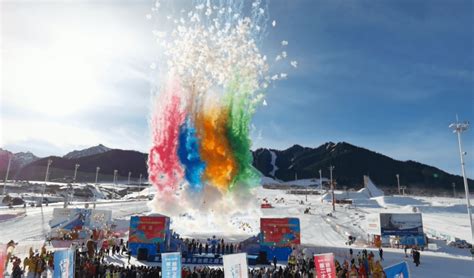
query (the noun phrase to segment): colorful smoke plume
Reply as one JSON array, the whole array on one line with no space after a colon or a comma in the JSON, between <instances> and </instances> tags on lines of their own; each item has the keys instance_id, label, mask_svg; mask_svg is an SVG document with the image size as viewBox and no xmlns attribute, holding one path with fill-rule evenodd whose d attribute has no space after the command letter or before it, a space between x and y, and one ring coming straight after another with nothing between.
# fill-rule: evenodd
<instances>
[{"instance_id":1,"label":"colorful smoke plume","mask_svg":"<svg viewBox=\"0 0 474 278\"><path fill-rule=\"evenodd\" d=\"M263 103L264 92L273 81L286 78L286 73L270 74L268 58L260 52L260 42L266 33L269 18L267 4L261 0L250 2L242 0L216 1L194 1L190 10L182 9L176 13L170 13L172 2L157 2L147 18L156 21L162 29L153 31L159 45L161 55L158 66L159 88L151 118L152 140L148 163L150 182L158 189L154 207L161 212L174 213L192 210L224 213L256 205L252 191L260 182L260 174L252 165L250 130L252 118L258 105ZM274 60L278 61L287 59L287 51L281 51ZM284 48L288 43L284 40L280 47ZM296 66L296 61L290 61L288 65ZM273 28L277 22L272 21Z\"/></svg>"}]
</instances>

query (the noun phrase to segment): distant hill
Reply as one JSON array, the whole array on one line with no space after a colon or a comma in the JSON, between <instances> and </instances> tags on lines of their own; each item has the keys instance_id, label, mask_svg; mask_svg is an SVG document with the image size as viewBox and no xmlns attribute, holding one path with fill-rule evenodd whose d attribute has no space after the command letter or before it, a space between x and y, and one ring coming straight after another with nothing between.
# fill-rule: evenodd
<instances>
[{"instance_id":1,"label":"distant hill","mask_svg":"<svg viewBox=\"0 0 474 278\"><path fill-rule=\"evenodd\" d=\"M44 180L47 162L50 157L53 161L51 166L50 177L50 181L73 177L75 164L79 164L77 177L77 181L86 181L93 182L95 178L96 167L100 167L99 174L99 181L113 181L113 171L118 169L118 177L123 180L128 178L128 171L132 172L131 178L134 180L138 179L141 173L143 178L147 177L147 171L146 164L147 154L142 153L135 151L112 149L111 150L93 155L70 159L55 156L43 158L27 165L21 168L16 174L16 179L29 180Z\"/></svg>"},{"instance_id":2,"label":"distant hill","mask_svg":"<svg viewBox=\"0 0 474 278\"><path fill-rule=\"evenodd\" d=\"M12 174L24 166L37 160L41 159L33 154L34 153L29 152L25 152L13 153L9 151L0 148L0 179L3 180L5 176L6 170L8 166L8 162L10 157L12 157L12 159L10 165L10 170Z\"/></svg>"},{"instance_id":3,"label":"distant hill","mask_svg":"<svg viewBox=\"0 0 474 278\"><path fill-rule=\"evenodd\" d=\"M111 149L101 144L99 144L99 145L85 149L81 150L75 150L64 155L63 158L70 159L74 159L93 155L107 152L111 150Z\"/></svg>"},{"instance_id":4,"label":"distant hill","mask_svg":"<svg viewBox=\"0 0 474 278\"><path fill-rule=\"evenodd\" d=\"M451 191L453 181L459 189L463 187L462 177L447 173L437 168L414 161L399 161L378 153L344 142L338 143L328 142L316 148L309 148L295 145L285 150L261 149L254 150L254 166L261 171L264 175L285 181L293 180L297 175L298 179L319 177L319 169L321 169L324 177L329 177L329 165L335 166L333 176L338 184L351 186L363 184L363 175L369 175L377 185L394 190L397 186L396 174L400 175L401 185L407 186L412 190L434 190ZM469 180L471 189L473 180Z\"/></svg>"},{"instance_id":5,"label":"distant hill","mask_svg":"<svg viewBox=\"0 0 474 278\"><path fill-rule=\"evenodd\" d=\"M458 189L463 188L462 177L444 172L437 168L414 161L399 161L378 153L344 142L336 143L328 142L316 148L312 148L295 145L285 150L277 150L264 148L253 151L254 165L263 175L284 181L319 177L319 169L322 170L323 177L329 178L329 165L335 166L333 176L339 186L360 187L363 183L363 175L369 175L376 184L388 191L396 190L397 186L396 174L400 175L401 184L407 186L409 191L437 191L452 192L452 183L456 183ZM142 173L144 181L147 175L147 154L135 151L112 149L100 145L85 150L72 152L63 157L48 157L40 159L33 159L30 163L20 166L16 166L11 172L10 177L25 180L44 180L46 166L48 158L52 158L53 162L51 166L50 180L62 180L72 178L75 164L80 164L78 171L77 180L93 182L95 178L96 167L100 167L99 176L99 181L112 181L114 169L118 170L119 179L126 180L130 170L132 174L132 182L137 180ZM4 173L6 166L4 157L0 151L0 173ZM474 189L472 180L469 180L470 188ZM94 154L85 155L89 151Z\"/></svg>"}]
</instances>

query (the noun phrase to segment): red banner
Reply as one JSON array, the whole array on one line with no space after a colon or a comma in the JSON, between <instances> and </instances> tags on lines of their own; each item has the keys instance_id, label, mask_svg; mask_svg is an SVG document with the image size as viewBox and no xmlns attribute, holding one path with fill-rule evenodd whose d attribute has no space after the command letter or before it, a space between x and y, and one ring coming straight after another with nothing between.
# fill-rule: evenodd
<instances>
[{"instance_id":1,"label":"red banner","mask_svg":"<svg viewBox=\"0 0 474 278\"><path fill-rule=\"evenodd\" d=\"M334 261L334 254L332 253L328 253L324 254L314 255L314 260L316 271L317 276L315 277L322 278L336 278L336 273Z\"/></svg>"},{"instance_id":2,"label":"red banner","mask_svg":"<svg viewBox=\"0 0 474 278\"><path fill-rule=\"evenodd\" d=\"M0 245L0 278L1 278L5 277L3 276L5 269L4 270L7 257L7 246L5 245Z\"/></svg>"}]
</instances>

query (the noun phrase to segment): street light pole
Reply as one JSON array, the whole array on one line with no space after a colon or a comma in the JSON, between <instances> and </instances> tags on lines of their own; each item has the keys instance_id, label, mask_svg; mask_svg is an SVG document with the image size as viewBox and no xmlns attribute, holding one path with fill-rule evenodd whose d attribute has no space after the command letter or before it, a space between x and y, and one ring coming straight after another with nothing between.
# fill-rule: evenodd
<instances>
[{"instance_id":1,"label":"street light pole","mask_svg":"<svg viewBox=\"0 0 474 278\"><path fill-rule=\"evenodd\" d=\"M95 182L96 185L98 182L98 175L100 168L101 167L96 167L96 171Z\"/></svg>"},{"instance_id":2,"label":"street light pole","mask_svg":"<svg viewBox=\"0 0 474 278\"><path fill-rule=\"evenodd\" d=\"M398 187L398 194L400 195L401 194L400 183L399 174L396 174L397 181Z\"/></svg>"},{"instance_id":3,"label":"street light pole","mask_svg":"<svg viewBox=\"0 0 474 278\"><path fill-rule=\"evenodd\" d=\"M49 177L49 172L50 166L52 163L53 162L52 159L48 159L46 171L44 184L43 184L41 200L40 204L42 207L43 203L45 190L46 182L48 181Z\"/></svg>"},{"instance_id":4,"label":"street light pole","mask_svg":"<svg viewBox=\"0 0 474 278\"><path fill-rule=\"evenodd\" d=\"M142 174L140 174L139 177L139 187L141 190L142 178Z\"/></svg>"},{"instance_id":5,"label":"street light pole","mask_svg":"<svg viewBox=\"0 0 474 278\"><path fill-rule=\"evenodd\" d=\"M75 168L74 173L73 182L76 183L77 171L80 166L80 164L75 164Z\"/></svg>"},{"instance_id":6,"label":"street light pole","mask_svg":"<svg viewBox=\"0 0 474 278\"><path fill-rule=\"evenodd\" d=\"M456 123L453 123L448 127L452 128L454 133L457 133L458 142L461 165L461 168L463 179L465 190L466 198L466 202L469 220L470 221L471 233L471 238L473 244L474 242L474 230L471 212L471 208L470 201L468 184L466 175L465 170L465 166L464 157L467 153L463 152L462 149L461 137L461 133L465 131L469 128L469 122L459 123L457 120Z\"/></svg>"},{"instance_id":7,"label":"street light pole","mask_svg":"<svg viewBox=\"0 0 474 278\"><path fill-rule=\"evenodd\" d=\"M335 167L331 165L329 168L330 172L330 181L331 187L332 201L333 211L335 211L335 201L334 188L333 177L332 173Z\"/></svg>"},{"instance_id":8,"label":"street light pole","mask_svg":"<svg viewBox=\"0 0 474 278\"><path fill-rule=\"evenodd\" d=\"M117 183L117 179L116 181L117 177L118 170L114 170L113 183L116 184Z\"/></svg>"},{"instance_id":9,"label":"street light pole","mask_svg":"<svg viewBox=\"0 0 474 278\"><path fill-rule=\"evenodd\" d=\"M12 159L13 157L13 155L9 155L8 165L7 168L4 184L3 191L3 195L6 196L6 186L8 178L10 168Z\"/></svg>"},{"instance_id":10,"label":"street light pole","mask_svg":"<svg viewBox=\"0 0 474 278\"><path fill-rule=\"evenodd\" d=\"M453 189L453 197L456 198L456 194L457 196L456 191L456 185L453 181L452 185Z\"/></svg>"},{"instance_id":11,"label":"street light pole","mask_svg":"<svg viewBox=\"0 0 474 278\"><path fill-rule=\"evenodd\" d=\"M126 184L130 185L130 180L132 172L130 170L128 173L128 183Z\"/></svg>"}]
</instances>

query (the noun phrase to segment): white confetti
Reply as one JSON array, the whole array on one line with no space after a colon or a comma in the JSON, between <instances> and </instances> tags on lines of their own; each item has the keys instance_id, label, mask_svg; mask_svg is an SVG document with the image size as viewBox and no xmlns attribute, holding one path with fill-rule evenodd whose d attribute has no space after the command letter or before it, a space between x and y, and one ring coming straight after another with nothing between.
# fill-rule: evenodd
<instances>
[{"instance_id":1,"label":"white confetti","mask_svg":"<svg viewBox=\"0 0 474 278\"><path fill-rule=\"evenodd\" d=\"M265 99L263 101L263 106L267 106L268 105Z\"/></svg>"},{"instance_id":2,"label":"white confetti","mask_svg":"<svg viewBox=\"0 0 474 278\"><path fill-rule=\"evenodd\" d=\"M153 17L152 16L151 14L146 14L146 19L149 20Z\"/></svg>"},{"instance_id":3,"label":"white confetti","mask_svg":"<svg viewBox=\"0 0 474 278\"><path fill-rule=\"evenodd\" d=\"M284 40L281 42L282 47L283 46L287 46L288 45L288 41Z\"/></svg>"},{"instance_id":4,"label":"white confetti","mask_svg":"<svg viewBox=\"0 0 474 278\"><path fill-rule=\"evenodd\" d=\"M294 66L292 67L297 68L298 64L298 62L293 60L293 61L290 62L291 66Z\"/></svg>"},{"instance_id":5,"label":"white confetti","mask_svg":"<svg viewBox=\"0 0 474 278\"><path fill-rule=\"evenodd\" d=\"M272 26L275 27L276 25L276 21L274 19L272 22Z\"/></svg>"}]
</instances>

